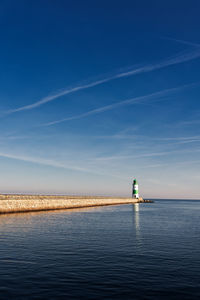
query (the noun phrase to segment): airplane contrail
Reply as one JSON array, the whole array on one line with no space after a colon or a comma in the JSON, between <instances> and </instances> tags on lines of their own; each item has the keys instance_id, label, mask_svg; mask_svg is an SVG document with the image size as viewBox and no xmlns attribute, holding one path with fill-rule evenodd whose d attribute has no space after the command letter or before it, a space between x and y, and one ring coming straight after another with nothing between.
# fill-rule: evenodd
<instances>
[{"instance_id":1,"label":"airplane contrail","mask_svg":"<svg viewBox=\"0 0 200 300\"><path fill-rule=\"evenodd\" d=\"M171 93L179 91L198 84L200 83L192 83L194 84L190 84L173 88L169 89L162 90L157 92L142 96L132 98L121 101L108 105L104 106L88 111L84 113L75 115L70 117L57 120L40 125L38 126L49 126L73 120L80 119L96 114L101 113L123 106L142 103L149 100L149 99L162 97L166 96Z\"/></svg>"},{"instance_id":2,"label":"airplane contrail","mask_svg":"<svg viewBox=\"0 0 200 300\"><path fill-rule=\"evenodd\" d=\"M45 97L40 100L28 105L23 106L7 111L6 114L16 113L17 112L34 109L63 96L74 93L79 91L97 86L119 78L128 77L136 75L136 74L145 73L160 69L170 66L182 63L196 59L200 57L200 48L196 48L192 51L186 51L155 64L151 64L137 68L134 69L126 72L119 72L113 75L100 80L94 81L89 83L78 85L74 87L65 89L64 90L49 96Z\"/></svg>"}]
</instances>

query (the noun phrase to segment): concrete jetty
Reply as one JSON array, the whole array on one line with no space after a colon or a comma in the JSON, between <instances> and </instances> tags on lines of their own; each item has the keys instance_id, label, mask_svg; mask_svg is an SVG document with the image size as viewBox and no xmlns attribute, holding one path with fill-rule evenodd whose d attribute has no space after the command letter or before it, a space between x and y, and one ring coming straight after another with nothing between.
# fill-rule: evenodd
<instances>
[{"instance_id":1,"label":"concrete jetty","mask_svg":"<svg viewBox=\"0 0 200 300\"><path fill-rule=\"evenodd\" d=\"M47 210L70 209L75 208L79 208L101 206L110 205L129 204L151 202L142 198L134 199L136 198L114 197L87 196L68 196L62 195L64 196L50 195L20 195L6 194L2 194L0 197L0 214L22 212L40 211Z\"/></svg>"}]
</instances>

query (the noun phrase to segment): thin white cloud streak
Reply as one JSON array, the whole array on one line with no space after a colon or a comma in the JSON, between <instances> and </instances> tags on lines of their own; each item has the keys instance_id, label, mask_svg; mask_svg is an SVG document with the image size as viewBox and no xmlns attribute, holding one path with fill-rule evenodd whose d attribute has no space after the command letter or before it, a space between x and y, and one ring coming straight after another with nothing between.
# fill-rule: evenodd
<instances>
[{"instance_id":1,"label":"thin white cloud streak","mask_svg":"<svg viewBox=\"0 0 200 300\"><path fill-rule=\"evenodd\" d=\"M6 112L8 114L14 113L22 111L29 110L39 107L49 102L56 100L56 99L66 95L70 94L86 89L91 88L116 79L132 76L138 74L145 73L164 68L172 65L176 65L182 63L193 60L200 57L200 50L198 47L197 49L187 52L183 52L178 55L172 57L158 63L154 64L147 65L127 72L121 72L109 77L100 80L85 84L77 86L72 88L68 88L53 95L52 95L45 97L38 101L34 103L17 108Z\"/></svg>"},{"instance_id":2,"label":"thin white cloud streak","mask_svg":"<svg viewBox=\"0 0 200 300\"><path fill-rule=\"evenodd\" d=\"M166 152L162 152L148 153L136 155L128 155L114 156L102 157L96 158L96 161L104 161L117 160L132 159L130 158L135 159L139 158L152 157L163 156L167 155L172 154L175 152L176 153L177 151L171 151Z\"/></svg>"},{"instance_id":3,"label":"thin white cloud streak","mask_svg":"<svg viewBox=\"0 0 200 300\"><path fill-rule=\"evenodd\" d=\"M164 140L188 140L193 139L196 138L194 139L198 138L199 140L200 136L198 135L196 136L182 137L171 137L161 138Z\"/></svg>"},{"instance_id":4,"label":"thin white cloud streak","mask_svg":"<svg viewBox=\"0 0 200 300\"><path fill-rule=\"evenodd\" d=\"M174 162L173 160L173 163L169 164L169 162L167 163L162 163L147 165L149 164L141 165L140 168L144 168L146 169L150 168L169 167L171 170L171 167L177 166L175 167L181 166L179 167L184 166L186 166L184 165L189 166L195 164L200 164L200 160L190 160L186 161L178 161Z\"/></svg>"},{"instance_id":5,"label":"thin white cloud streak","mask_svg":"<svg viewBox=\"0 0 200 300\"><path fill-rule=\"evenodd\" d=\"M177 39L169 37L162 37L162 39L173 41L177 42L178 43L187 45L195 47L200 47L200 44L198 43L196 43L188 41Z\"/></svg>"},{"instance_id":6,"label":"thin white cloud streak","mask_svg":"<svg viewBox=\"0 0 200 300\"><path fill-rule=\"evenodd\" d=\"M10 159L18 160L28 162L35 163L48 166L62 168L75 171L80 171L87 172L88 170L81 168L73 166L74 167L66 166L64 164L50 160L41 158L38 158L26 156L20 156L20 155L4 153L0 152L0 157L2 157Z\"/></svg>"},{"instance_id":7,"label":"thin white cloud streak","mask_svg":"<svg viewBox=\"0 0 200 300\"><path fill-rule=\"evenodd\" d=\"M0 137L0 142L5 141L12 140L10 141L15 140L27 139L32 138L32 136L25 135L23 136L4 136Z\"/></svg>"},{"instance_id":8,"label":"thin white cloud streak","mask_svg":"<svg viewBox=\"0 0 200 300\"><path fill-rule=\"evenodd\" d=\"M145 101L147 101L153 98L158 98L163 97L171 93L176 92L195 85L200 84L198 83L186 85L179 87L168 89L153 93L143 96L136 97L128 99L112 104L100 107L96 109L94 109L82 114L76 115L66 118L50 122L40 125L38 126L49 126L54 125L68 121L80 119L93 115L115 109L116 108L128 105L145 103Z\"/></svg>"},{"instance_id":9,"label":"thin white cloud streak","mask_svg":"<svg viewBox=\"0 0 200 300\"><path fill-rule=\"evenodd\" d=\"M181 127L186 126L190 126L200 124L200 119L196 119L198 120L194 119L196 120L184 121L180 122L176 124L170 125L172 126Z\"/></svg>"},{"instance_id":10,"label":"thin white cloud streak","mask_svg":"<svg viewBox=\"0 0 200 300\"><path fill-rule=\"evenodd\" d=\"M200 148L199 150L187 149L183 149L185 150L175 150L159 152L151 152L139 154L129 155L119 155L103 157L99 157L95 158L95 161L107 161L118 160L118 161L126 159L131 159L144 158L148 158L162 156L166 156L176 154L180 154L178 155L184 154L198 152L200 152Z\"/></svg>"},{"instance_id":11,"label":"thin white cloud streak","mask_svg":"<svg viewBox=\"0 0 200 300\"><path fill-rule=\"evenodd\" d=\"M102 84L111 80L112 80L112 77L111 77L109 78L108 78L100 80L90 83L72 88L67 89L53 95L48 96L41 99L41 100L29 105L24 106L8 111L8 113L13 113L21 111L33 109L47 103L59 98L68 94L74 93L80 90L86 89Z\"/></svg>"},{"instance_id":12,"label":"thin white cloud streak","mask_svg":"<svg viewBox=\"0 0 200 300\"><path fill-rule=\"evenodd\" d=\"M48 166L56 168L60 168L65 169L70 171L74 171L92 174L94 175L118 178L119 178L123 180L126 178L113 174L109 173L104 173L100 171L93 170L86 168L78 167L73 164L73 166L72 166L69 164L66 165L66 164L47 159L42 158L38 158L27 156L23 156L16 154L12 154L0 152L0 157L16 160L21 161L37 164L41 165Z\"/></svg>"},{"instance_id":13,"label":"thin white cloud streak","mask_svg":"<svg viewBox=\"0 0 200 300\"><path fill-rule=\"evenodd\" d=\"M200 57L200 49L198 48L194 50L189 52L183 52L180 54L172 57L166 60L159 63L145 66L138 69L127 72L121 73L117 75L116 74L116 78L126 77L140 73L144 73L149 72L173 65L174 65L189 61Z\"/></svg>"},{"instance_id":14,"label":"thin white cloud streak","mask_svg":"<svg viewBox=\"0 0 200 300\"><path fill-rule=\"evenodd\" d=\"M200 136L191 136L189 137L171 137L161 138L159 139L160 141L175 142L178 144L191 143L196 142L200 142Z\"/></svg>"}]
</instances>

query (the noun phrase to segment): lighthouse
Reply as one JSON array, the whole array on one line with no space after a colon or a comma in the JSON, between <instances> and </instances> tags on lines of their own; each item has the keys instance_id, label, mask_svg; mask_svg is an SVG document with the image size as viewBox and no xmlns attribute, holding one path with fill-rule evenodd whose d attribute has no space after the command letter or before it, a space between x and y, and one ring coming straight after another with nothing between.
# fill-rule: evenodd
<instances>
[{"instance_id":1,"label":"lighthouse","mask_svg":"<svg viewBox=\"0 0 200 300\"><path fill-rule=\"evenodd\" d=\"M135 178L133 181L132 194L132 198L134 198L138 199L139 198L138 185L137 181Z\"/></svg>"}]
</instances>

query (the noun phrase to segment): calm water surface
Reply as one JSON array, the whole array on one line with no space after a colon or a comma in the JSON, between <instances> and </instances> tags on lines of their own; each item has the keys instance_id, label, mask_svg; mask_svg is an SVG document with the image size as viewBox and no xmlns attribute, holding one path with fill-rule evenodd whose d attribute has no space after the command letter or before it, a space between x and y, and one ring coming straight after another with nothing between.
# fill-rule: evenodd
<instances>
[{"instance_id":1,"label":"calm water surface","mask_svg":"<svg viewBox=\"0 0 200 300\"><path fill-rule=\"evenodd\" d=\"M55 211L51 212L17 214L0 216L0 299L120 299L200 299L200 201L157 200L154 204L126 205L76 210Z\"/></svg>"}]
</instances>

